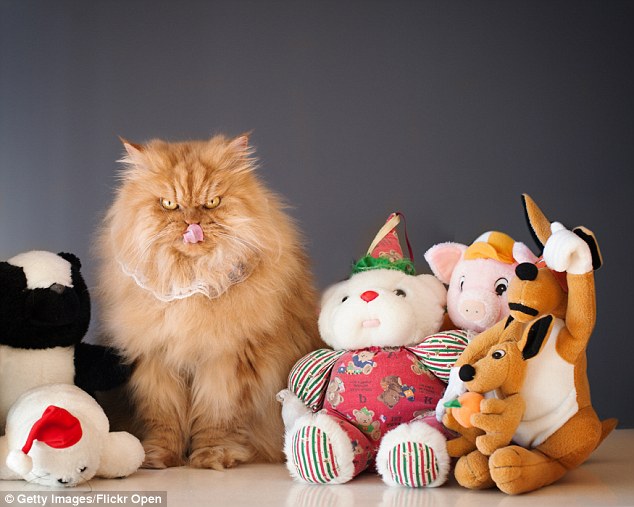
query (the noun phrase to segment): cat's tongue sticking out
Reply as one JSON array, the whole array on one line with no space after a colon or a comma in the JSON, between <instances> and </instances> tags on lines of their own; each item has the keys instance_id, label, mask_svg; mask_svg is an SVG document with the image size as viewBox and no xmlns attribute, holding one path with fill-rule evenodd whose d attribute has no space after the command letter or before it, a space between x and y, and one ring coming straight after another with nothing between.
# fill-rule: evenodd
<instances>
[{"instance_id":1,"label":"cat's tongue sticking out","mask_svg":"<svg viewBox=\"0 0 634 507\"><path fill-rule=\"evenodd\" d=\"M193 244L203 241L204 237L203 231L199 224L194 223L189 225L186 231L183 235L183 242L186 244L190 243Z\"/></svg>"}]
</instances>

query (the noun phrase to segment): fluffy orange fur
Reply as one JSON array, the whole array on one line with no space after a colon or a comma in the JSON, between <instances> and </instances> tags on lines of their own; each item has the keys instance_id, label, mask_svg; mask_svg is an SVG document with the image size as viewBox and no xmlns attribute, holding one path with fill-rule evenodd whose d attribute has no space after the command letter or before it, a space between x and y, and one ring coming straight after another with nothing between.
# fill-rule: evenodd
<instances>
[{"instance_id":1,"label":"fluffy orange fur","mask_svg":"<svg viewBox=\"0 0 634 507\"><path fill-rule=\"evenodd\" d=\"M98 286L105 336L134 366L130 387L146 453L145 467L160 468L188 464L195 467L220 469L245 462L282 460L283 426L275 393L284 387L288 372L296 360L320 345L316 322L316 296L307 260L296 227L284 211L281 200L254 175L255 164L246 136L233 139L217 136L208 141L173 143L155 140L141 146L125 142L127 153L116 198L107 214L97 246L101 261ZM201 243L185 244L182 238L189 224L199 223L205 237ZM177 208L170 211L161 204L164 198ZM217 201L221 202L211 210L204 204Z\"/></svg>"}]
</instances>

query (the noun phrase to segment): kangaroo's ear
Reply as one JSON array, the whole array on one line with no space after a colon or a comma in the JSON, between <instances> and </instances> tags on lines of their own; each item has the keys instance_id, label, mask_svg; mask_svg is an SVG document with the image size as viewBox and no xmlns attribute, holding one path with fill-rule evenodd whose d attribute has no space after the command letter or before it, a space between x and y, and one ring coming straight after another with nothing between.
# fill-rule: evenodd
<instances>
[{"instance_id":1,"label":"kangaroo's ear","mask_svg":"<svg viewBox=\"0 0 634 507\"><path fill-rule=\"evenodd\" d=\"M523 194L522 197L526 218L529 225L529 228L534 239L542 250L547 240L552 235L550 222L532 198L527 194Z\"/></svg>"},{"instance_id":2,"label":"kangaroo's ear","mask_svg":"<svg viewBox=\"0 0 634 507\"><path fill-rule=\"evenodd\" d=\"M601 267L603 263L602 255L599 247L598 242L593 232L586 228L582 226L573 229L574 233L586 242L590 250L592 256L592 260L593 270L595 271Z\"/></svg>"},{"instance_id":3,"label":"kangaroo's ear","mask_svg":"<svg viewBox=\"0 0 634 507\"><path fill-rule=\"evenodd\" d=\"M521 339L518 345L522 351L522 355L524 360L530 359L538 354L545 339L549 334L554 320L552 315L547 315L532 323L529 329Z\"/></svg>"}]
</instances>

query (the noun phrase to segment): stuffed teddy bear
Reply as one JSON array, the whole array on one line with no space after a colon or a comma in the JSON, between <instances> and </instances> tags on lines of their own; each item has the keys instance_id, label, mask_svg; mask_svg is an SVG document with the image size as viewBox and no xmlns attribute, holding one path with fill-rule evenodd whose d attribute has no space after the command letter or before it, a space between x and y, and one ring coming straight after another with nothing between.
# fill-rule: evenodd
<instances>
[{"instance_id":1,"label":"stuffed teddy bear","mask_svg":"<svg viewBox=\"0 0 634 507\"><path fill-rule=\"evenodd\" d=\"M469 246L460 243L448 242L437 244L428 249L424 256L432 271L439 280L448 286L447 301L447 321L442 328L449 329L458 326L454 333L463 332L467 340L507 317L509 313L507 298L507 290L509 282L513 277L515 268L520 262L534 262L538 259L525 244L516 242L507 234L496 231L489 231L481 235ZM439 421L444 413L444 404L458 396L461 392L453 392L452 387L459 384L450 382L447 390L437 406ZM457 376L457 369L452 369L450 376Z\"/></svg>"},{"instance_id":2,"label":"stuffed teddy bear","mask_svg":"<svg viewBox=\"0 0 634 507\"><path fill-rule=\"evenodd\" d=\"M518 392L523 404L518 422L514 396L505 397L503 392L497 391L498 398L481 401L481 414L471 416L471 422L482 431L506 436L495 445L470 451L467 446L460 451L469 453L458 461L455 473L458 482L467 488L478 489L496 486L509 495L528 492L555 482L569 470L581 465L616 425L616 419L600 421L591 404L589 385L586 372L586 347L596 321L594 271L601 266L601 257L594 235L585 228L567 229L558 222L550 223L531 198L525 194L524 203L526 213L535 236L544 246L543 257L537 264L523 263L516 266L516 276L509 285L508 294L510 314L508 318L475 337L456 364L461 382L468 383L477 379L480 361L488 354L494 354L507 342L514 342L525 357L525 376ZM445 424L473 440L473 434L470 430L463 431L447 413ZM512 438L513 445L498 446L507 438Z\"/></svg>"},{"instance_id":3,"label":"stuffed teddy bear","mask_svg":"<svg viewBox=\"0 0 634 507\"><path fill-rule=\"evenodd\" d=\"M90 317L90 300L89 293L80 271L81 263L77 257L68 253L56 254L44 251L30 251L18 255L5 262L0 262L0 316L0 432L4 427L6 416L10 407L21 394L34 387L51 383L73 383L90 393L115 387L127 379L130 369L112 349L81 342L88 328Z\"/></svg>"},{"instance_id":4,"label":"stuffed teddy bear","mask_svg":"<svg viewBox=\"0 0 634 507\"><path fill-rule=\"evenodd\" d=\"M374 240L367 255L357 263L350 278L329 288L323 295L319 326L322 338L333 349L320 349L301 359L290 372L288 389L279 393L286 430L284 450L290 475L298 481L320 484L346 483L373 463L386 484L415 487L437 486L445 482L451 462L446 452L445 428L435 419L434 409L444 390L449 368L467 345L461 336L422 340L440 328L445 313L446 289L433 275L416 275L412 261L403 257L395 229L400 219L400 214L393 214Z\"/></svg>"},{"instance_id":5,"label":"stuffed teddy bear","mask_svg":"<svg viewBox=\"0 0 634 507\"><path fill-rule=\"evenodd\" d=\"M51 487L72 487L93 477L116 478L128 476L140 467L144 459L144 451L139 439L126 432L109 432L108 419L96 401L88 394L74 385L64 384L51 384L35 388L23 394L12 407L7 417L6 434L0 438L0 479L9 480L23 479L29 482Z\"/></svg>"}]
</instances>

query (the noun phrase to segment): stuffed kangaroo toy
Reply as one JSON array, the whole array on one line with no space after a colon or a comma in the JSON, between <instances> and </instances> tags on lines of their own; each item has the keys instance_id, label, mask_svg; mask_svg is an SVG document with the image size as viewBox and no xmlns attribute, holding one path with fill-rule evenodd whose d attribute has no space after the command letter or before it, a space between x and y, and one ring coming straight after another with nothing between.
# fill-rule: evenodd
<instances>
[{"instance_id":1,"label":"stuffed kangaroo toy","mask_svg":"<svg viewBox=\"0 0 634 507\"><path fill-rule=\"evenodd\" d=\"M507 342L515 342L524 355L524 377L518 392L524 406L519 422L513 417L503 416L516 399L498 392L499 399L482 401L480 414L471 416L475 429L461 430L448 413L444 421L474 443L482 433L498 432L511 437L514 444L495 449L480 449L470 452L473 446L459 445L461 452L469 452L459 463L455 472L458 482L467 488L480 489L496 486L505 493L516 494L531 491L555 482L569 470L581 465L616 425L616 420L600 421L591 404L585 351L596 321L594 272L601 264L601 256L594 235L584 227L569 231L557 222L551 224L529 196L524 195L524 204L529 222L537 239L544 245L543 259L536 264L524 263L517 266L516 273L508 288L510 317L472 339L456 364L461 381L468 383L477 378L477 363ZM491 452L490 457L481 450Z\"/></svg>"},{"instance_id":2,"label":"stuffed kangaroo toy","mask_svg":"<svg viewBox=\"0 0 634 507\"><path fill-rule=\"evenodd\" d=\"M464 395L459 398L457 403L448 403L448 407L455 407L447 412L447 426L460 431L463 435L448 442L447 449L450 456L461 456L457 468L468 465L471 460L483 459L480 455L489 456L497 449L509 445L522 419L525 408L525 401L519 393L525 377L526 361L534 350L530 341L534 335L530 334L529 341L524 340L523 346L513 340L493 345L486 355L473 364L465 364L460 367L459 374L461 378L468 379L463 383L471 393L495 393L495 396L481 401L482 395L477 398L479 406L475 408L463 403ZM468 412L460 417L461 421L468 420L473 430L469 432L459 426L457 409ZM474 456L466 455L471 451L475 452ZM496 414L496 418L492 419L489 414Z\"/></svg>"}]
</instances>

